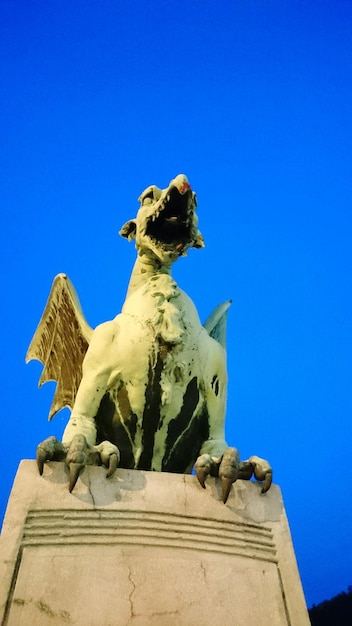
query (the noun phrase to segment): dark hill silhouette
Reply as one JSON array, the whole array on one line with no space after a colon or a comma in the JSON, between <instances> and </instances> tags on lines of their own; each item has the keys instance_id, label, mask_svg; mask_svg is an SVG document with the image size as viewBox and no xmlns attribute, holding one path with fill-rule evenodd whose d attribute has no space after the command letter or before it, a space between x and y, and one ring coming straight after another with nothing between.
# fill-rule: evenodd
<instances>
[{"instance_id":1,"label":"dark hill silhouette","mask_svg":"<svg viewBox=\"0 0 352 626\"><path fill-rule=\"evenodd\" d=\"M313 607L309 609L309 615L312 626L352 626L352 586L349 586L347 592L343 592L329 600L324 601L317 605L313 605Z\"/></svg>"}]
</instances>

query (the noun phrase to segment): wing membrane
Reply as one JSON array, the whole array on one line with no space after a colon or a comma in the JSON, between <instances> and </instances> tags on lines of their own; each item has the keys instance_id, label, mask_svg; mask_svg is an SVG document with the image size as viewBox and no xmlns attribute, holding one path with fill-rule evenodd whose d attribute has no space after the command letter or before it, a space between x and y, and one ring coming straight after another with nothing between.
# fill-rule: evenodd
<instances>
[{"instance_id":1,"label":"wing membrane","mask_svg":"<svg viewBox=\"0 0 352 626\"><path fill-rule=\"evenodd\" d=\"M207 319L204 324L205 329L207 330L210 336L216 340L226 349L226 330L227 312L232 302L233 301L229 300L222 303L216 307Z\"/></svg>"},{"instance_id":2,"label":"wing membrane","mask_svg":"<svg viewBox=\"0 0 352 626\"><path fill-rule=\"evenodd\" d=\"M60 274L55 277L44 312L28 349L26 357L26 363L33 359L40 361L44 367L39 382L39 387L48 381L56 381L57 385L49 414L49 421L64 407L72 408L82 376L82 363L93 331L85 319L76 292L69 278L64 274Z\"/></svg>"}]
</instances>

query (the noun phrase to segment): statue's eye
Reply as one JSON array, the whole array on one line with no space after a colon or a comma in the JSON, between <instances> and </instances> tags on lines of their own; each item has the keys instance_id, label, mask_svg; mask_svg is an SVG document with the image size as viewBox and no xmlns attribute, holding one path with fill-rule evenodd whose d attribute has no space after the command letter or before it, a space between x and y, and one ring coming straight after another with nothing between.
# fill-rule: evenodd
<instances>
[{"instance_id":1,"label":"statue's eye","mask_svg":"<svg viewBox=\"0 0 352 626\"><path fill-rule=\"evenodd\" d=\"M147 205L152 204L153 200L151 195L146 196L143 200L143 205Z\"/></svg>"}]
</instances>

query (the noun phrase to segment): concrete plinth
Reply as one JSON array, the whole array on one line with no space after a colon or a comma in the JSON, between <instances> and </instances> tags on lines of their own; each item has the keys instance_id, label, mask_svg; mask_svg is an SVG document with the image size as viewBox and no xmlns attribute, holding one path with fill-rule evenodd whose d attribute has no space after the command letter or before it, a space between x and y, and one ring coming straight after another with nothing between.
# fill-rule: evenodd
<instances>
[{"instance_id":1,"label":"concrete plinth","mask_svg":"<svg viewBox=\"0 0 352 626\"><path fill-rule=\"evenodd\" d=\"M104 468L87 467L71 495L67 488L67 477L62 462L46 465L43 478L39 476L34 461L22 461L11 494L0 542L0 606L3 626L41 625L116 626L263 626L310 626L280 490L275 484L267 495L261 496L259 485L243 481L236 482L226 506L221 502L219 481L210 478L205 492L193 476L126 470L118 470L112 478L106 480Z\"/></svg>"}]
</instances>

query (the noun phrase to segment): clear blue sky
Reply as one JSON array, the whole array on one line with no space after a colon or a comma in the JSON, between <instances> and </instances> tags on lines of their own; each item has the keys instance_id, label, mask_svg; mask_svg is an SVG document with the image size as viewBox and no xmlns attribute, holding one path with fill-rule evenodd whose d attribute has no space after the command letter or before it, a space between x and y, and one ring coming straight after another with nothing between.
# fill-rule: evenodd
<instances>
[{"instance_id":1,"label":"clear blue sky","mask_svg":"<svg viewBox=\"0 0 352 626\"><path fill-rule=\"evenodd\" d=\"M209 1L69 0L0 0L1 229L2 305L1 512L5 507L19 459L34 457L36 444L50 434L61 436L68 415L64 410L48 425L47 418L54 385L36 389L41 367L39 363L24 364L25 353L43 309L55 273L67 272L76 288L91 327L116 315L121 307L135 255L134 248L116 234L123 223L136 214L138 194L150 183L163 187L179 172L186 173L198 195L200 226L207 248L192 252L175 266L175 277L196 303L203 321L218 302L232 297L228 335L229 389L227 439L239 448L243 459L253 453L270 459L275 469L275 480L282 488L308 606L346 589L352 583L350 466L351 450L351 386L352 324L351 305L352 3L347 0Z\"/></svg>"}]
</instances>

